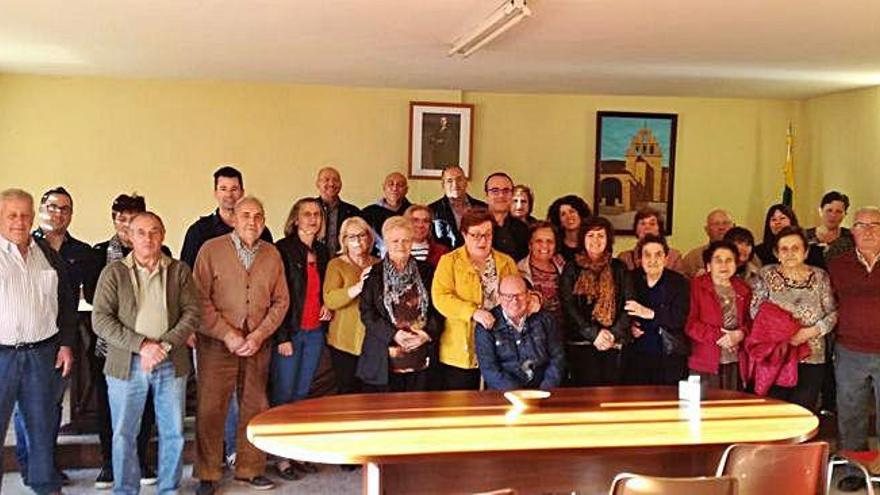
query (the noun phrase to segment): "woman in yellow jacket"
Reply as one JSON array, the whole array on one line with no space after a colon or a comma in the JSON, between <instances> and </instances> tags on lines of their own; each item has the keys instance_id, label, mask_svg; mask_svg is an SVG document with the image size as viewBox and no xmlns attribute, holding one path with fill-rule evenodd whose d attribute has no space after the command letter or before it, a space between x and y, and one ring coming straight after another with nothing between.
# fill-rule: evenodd
<instances>
[{"instance_id":1,"label":"woman in yellow jacket","mask_svg":"<svg viewBox=\"0 0 880 495\"><path fill-rule=\"evenodd\" d=\"M361 351L365 332L365 328L360 318L359 301L364 282L372 267L378 260L370 255L374 242L373 234L367 223L361 217L350 217L343 222L340 228L339 241L342 253L328 263L323 286L323 297L325 305L334 312L328 331L327 340L339 392L343 394L360 392L361 386L354 374Z\"/></svg>"},{"instance_id":2,"label":"woman in yellow jacket","mask_svg":"<svg viewBox=\"0 0 880 495\"><path fill-rule=\"evenodd\" d=\"M492 238L493 224L491 215L484 210L473 210L464 214L459 225L464 238L464 245L441 257L436 269L432 285L432 297L435 307L446 319L439 346L440 373L443 386L446 390L479 389L480 375L475 349L474 330L477 322L486 328L492 328L495 319L489 311L498 304L498 283L504 276L517 274L518 270L512 258L492 248Z\"/></svg>"}]
</instances>

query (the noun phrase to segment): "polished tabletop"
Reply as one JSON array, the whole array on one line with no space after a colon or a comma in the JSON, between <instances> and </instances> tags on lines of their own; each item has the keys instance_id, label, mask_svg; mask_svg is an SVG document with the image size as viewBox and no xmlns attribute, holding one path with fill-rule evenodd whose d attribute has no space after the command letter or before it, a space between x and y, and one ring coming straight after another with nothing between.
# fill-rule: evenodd
<instances>
[{"instance_id":1,"label":"polished tabletop","mask_svg":"<svg viewBox=\"0 0 880 495\"><path fill-rule=\"evenodd\" d=\"M774 399L728 391L710 390L704 400L694 404L678 400L675 387L596 387L557 389L539 406L525 409L514 408L498 391L466 391L341 395L308 400L271 409L255 417L247 427L248 439L262 450L289 458L327 463L405 462L408 458L493 452L547 451L715 445L745 442L802 442L813 436L818 429L818 419L805 408Z\"/></svg>"}]
</instances>

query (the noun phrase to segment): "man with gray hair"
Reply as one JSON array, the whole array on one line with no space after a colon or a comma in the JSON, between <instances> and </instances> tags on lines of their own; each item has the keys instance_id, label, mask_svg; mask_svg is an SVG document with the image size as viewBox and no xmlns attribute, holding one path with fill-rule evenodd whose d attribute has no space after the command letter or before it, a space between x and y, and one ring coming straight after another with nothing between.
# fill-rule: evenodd
<instances>
[{"instance_id":1,"label":"man with gray hair","mask_svg":"<svg viewBox=\"0 0 880 495\"><path fill-rule=\"evenodd\" d=\"M259 238L266 224L262 202L248 195L234 205L233 232L207 241L199 251L195 265L195 279L202 307L202 318L197 345L198 401L196 423L196 458L194 476L200 480L197 493L201 495L213 495L223 474L223 426L231 396L236 389L239 406L235 478L255 489L272 489L275 483L265 477L266 455L247 440L245 429L250 419L268 408L267 387L272 341L271 337L283 321L289 305L289 295L282 259L275 246Z\"/></svg>"},{"instance_id":2,"label":"man with gray hair","mask_svg":"<svg viewBox=\"0 0 880 495\"><path fill-rule=\"evenodd\" d=\"M872 390L877 410L880 410L880 333L875 310L880 306L880 269L876 268L880 256L880 210L876 207L864 207L856 211L852 228L855 248L832 259L829 263L828 269L837 300L839 318L836 333L835 357L834 361L837 389L839 449L848 450L868 450L868 425L869 411L866 406ZM842 491L856 491L865 487L864 479L859 476L846 476L839 481L838 486Z\"/></svg>"},{"instance_id":3,"label":"man with gray hair","mask_svg":"<svg viewBox=\"0 0 880 495\"><path fill-rule=\"evenodd\" d=\"M3 323L0 327L0 406L0 430L5 435L13 408L17 401L23 417L28 440L29 455L27 479L30 486L38 495L60 493L61 480L56 470L53 457L59 412L58 403L63 384L62 378L68 376L73 363L72 346L76 337L77 323L76 302L71 292L64 260L44 241L30 236L35 216L34 201L30 194L20 189L8 189L0 192L0 281L0 312L3 316Z\"/></svg>"},{"instance_id":4,"label":"man with gray hair","mask_svg":"<svg viewBox=\"0 0 880 495\"><path fill-rule=\"evenodd\" d=\"M132 250L127 256L108 265L100 275L95 293L92 316L94 332L106 340L108 347L104 370L112 418L112 464L116 493L138 493L141 476L136 441L148 391L152 390L159 440L159 456L158 491L169 494L179 488L182 472L184 440L183 424L186 392L186 380L191 368L186 341L200 323L200 308L192 275L188 265L161 253L165 232L164 224L156 214L147 211L135 215L128 224Z\"/></svg>"},{"instance_id":5,"label":"man with gray hair","mask_svg":"<svg viewBox=\"0 0 880 495\"><path fill-rule=\"evenodd\" d=\"M682 272L687 276L692 278L698 275L705 270L702 255L703 251L708 247L709 243L722 240L727 231L735 226L731 216L726 210L720 209L714 209L708 213L706 220L705 231L708 237L708 242L689 251L682 260Z\"/></svg>"}]
</instances>

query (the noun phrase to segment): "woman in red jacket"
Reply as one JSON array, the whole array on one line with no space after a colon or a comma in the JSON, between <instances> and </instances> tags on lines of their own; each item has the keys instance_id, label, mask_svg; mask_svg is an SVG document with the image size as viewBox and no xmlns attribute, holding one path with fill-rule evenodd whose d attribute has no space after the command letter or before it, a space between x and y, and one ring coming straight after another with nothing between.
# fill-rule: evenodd
<instances>
[{"instance_id":1,"label":"woman in red jacket","mask_svg":"<svg viewBox=\"0 0 880 495\"><path fill-rule=\"evenodd\" d=\"M711 243L702 254L707 273L697 277L691 282L690 311L686 325L685 332L691 340L692 347L688 362L692 374L697 374L712 387L733 390L743 389L740 370L744 368L746 356L741 344L749 329L749 307L751 291L747 283L735 275L736 271L737 247L728 241L717 241Z\"/></svg>"}]
</instances>

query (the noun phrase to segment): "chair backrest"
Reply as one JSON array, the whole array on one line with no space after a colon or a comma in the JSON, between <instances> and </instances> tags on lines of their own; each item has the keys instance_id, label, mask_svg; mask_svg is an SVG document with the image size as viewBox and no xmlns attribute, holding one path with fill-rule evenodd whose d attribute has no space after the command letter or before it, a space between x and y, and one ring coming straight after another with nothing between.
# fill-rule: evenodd
<instances>
[{"instance_id":1,"label":"chair backrest","mask_svg":"<svg viewBox=\"0 0 880 495\"><path fill-rule=\"evenodd\" d=\"M728 447L721 459L716 474L718 476L731 476L739 479L739 489L741 494L806 495L823 495L827 489L827 469L829 457L829 445L825 442L814 442L803 444L735 444Z\"/></svg>"},{"instance_id":2,"label":"chair backrest","mask_svg":"<svg viewBox=\"0 0 880 495\"><path fill-rule=\"evenodd\" d=\"M676 494L699 495L738 495L737 489L738 481L731 477L717 477L673 478L644 476L627 473L621 473L616 476L613 482L609 494L614 495L655 495Z\"/></svg>"}]
</instances>

